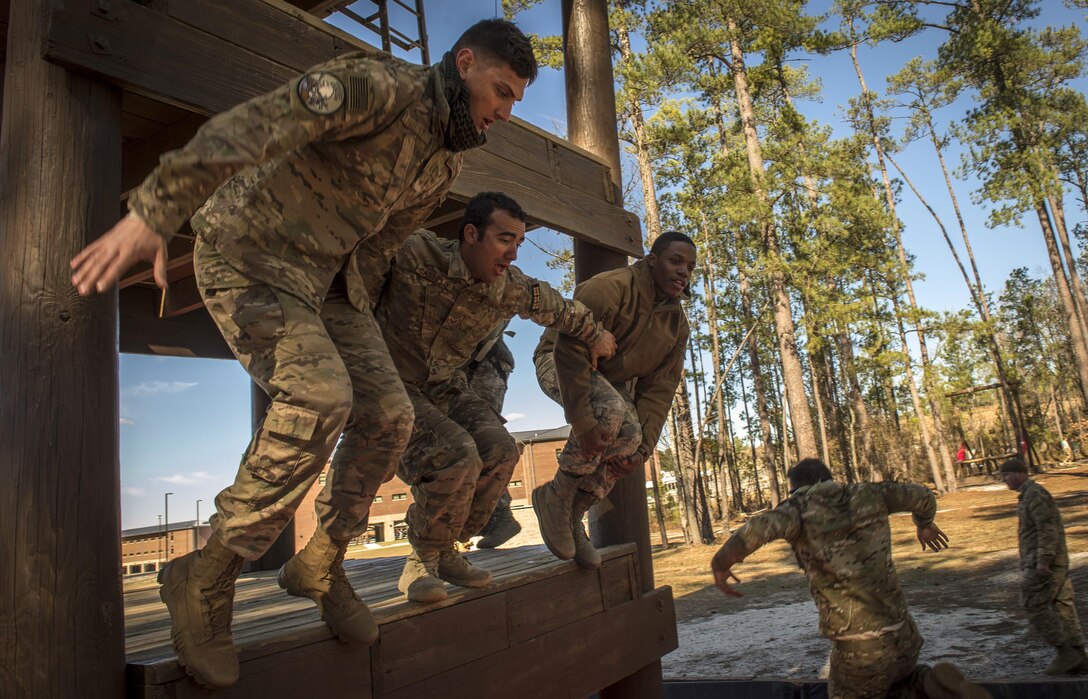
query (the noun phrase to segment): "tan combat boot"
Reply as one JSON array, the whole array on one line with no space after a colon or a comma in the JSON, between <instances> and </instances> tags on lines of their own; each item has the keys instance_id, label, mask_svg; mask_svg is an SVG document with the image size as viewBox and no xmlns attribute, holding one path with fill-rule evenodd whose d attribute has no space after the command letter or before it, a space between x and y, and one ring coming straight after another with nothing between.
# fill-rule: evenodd
<instances>
[{"instance_id":1,"label":"tan combat boot","mask_svg":"<svg viewBox=\"0 0 1088 699\"><path fill-rule=\"evenodd\" d=\"M1071 643L1065 643L1057 648L1057 654L1051 663L1043 672L1048 675L1056 675L1071 674L1078 670L1085 659L1083 648L1079 649Z\"/></svg>"},{"instance_id":2,"label":"tan combat boot","mask_svg":"<svg viewBox=\"0 0 1088 699\"><path fill-rule=\"evenodd\" d=\"M281 568L277 578L279 586L292 596L309 598L314 601L325 623L340 640L372 645L378 636L378 627L368 607L359 599L347 578L342 564L348 543L334 540L319 526L307 545Z\"/></svg>"},{"instance_id":3,"label":"tan combat boot","mask_svg":"<svg viewBox=\"0 0 1088 699\"><path fill-rule=\"evenodd\" d=\"M538 519L540 533L548 549L561 560L570 560L575 556L576 550L570 523L572 502L576 489L577 480L562 471L558 471L553 480L534 489L532 493L532 500L534 511Z\"/></svg>"},{"instance_id":4,"label":"tan combat boot","mask_svg":"<svg viewBox=\"0 0 1088 699\"><path fill-rule=\"evenodd\" d=\"M408 557L403 571L398 583L398 588L411 601L425 603L439 602L447 599L447 594L442 581L438 576L439 552L422 552L414 549Z\"/></svg>"},{"instance_id":5,"label":"tan combat boot","mask_svg":"<svg viewBox=\"0 0 1088 699\"><path fill-rule=\"evenodd\" d=\"M926 672L923 682L923 691L927 699L991 699L991 694L980 686L966 679L955 665L945 662L936 664Z\"/></svg>"},{"instance_id":6,"label":"tan combat boot","mask_svg":"<svg viewBox=\"0 0 1088 699\"><path fill-rule=\"evenodd\" d=\"M199 683L214 689L230 687L238 680L239 664L231 633L235 581L240 573L243 559L225 546L214 533L204 548L175 559L162 568L157 577L160 586L160 595L171 616L173 645L180 665Z\"/></svg>"},{"instance_id":7,"label":"tan combat boot","mask_svg":"<svg viewBox=\"0 0 1088 699\"><path fill-rule=\"evenodd\" d=\"M574 559L581 568L588 570L595 570L601 566L601 558L599 553L592 544L583 525L583 518L585 514L596 502L597 498L592 494L579 489L572 500L572 508L570 524L575 548Z\"/></svg>"},{"instance_id":8,"label":"tan combat boot","mask_svg":"<svg viewBox=\"0 0 1088 699\"><path fill-rule=\"evenodd\" d=\"M472 564L459 552L455 548L440 552L438 561L437 574L442 580L461 587L480 588L488 587L492 580L492 574L487 570Z\"/></svg>"}]
</instances>

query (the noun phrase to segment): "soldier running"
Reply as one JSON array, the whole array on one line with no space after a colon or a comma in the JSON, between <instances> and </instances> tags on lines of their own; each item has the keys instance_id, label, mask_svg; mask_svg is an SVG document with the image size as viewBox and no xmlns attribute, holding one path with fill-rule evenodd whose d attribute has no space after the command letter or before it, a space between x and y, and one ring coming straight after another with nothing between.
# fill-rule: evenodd
<instances>
[{"instance_id":1,"label":"soldier running","mask_svg":"<svg viewBox=\"0 0 1088 699\"><path fill-rule=\"evenodd\" d=\"M196 281L209 311L235 355L273 401L243 457L235 483L218 494L210 541L203 549L173 561L160 572L161 595L170 612L177 659L197 681L211 687L228 687L238 679L238 661L230 630L235 584L244 559L259 559L285 527L341 437L352 459L337 457L316 505L319 525L311 541L280 570L279 583L292 595L313 598L330 629L343 640L373 643L379 631L369 610L357 597L341 566L348 541L363 532L375 488L390 477L411 433L413 410L373 317L356 250L379 277L394 252L442 200L461 168L463 151L482 145L492 123L506 120L538 70L530 44L517 27L502 20L485 20L469 28L436 66L418 66L388 56L352 53L315 67L275 91L253 99L209 120L183 149L169 153L129 199L129 215L73 259L73 283L81 294L107 291L136 260L153 261L156 283L166 287L167 241L192 217Z\"/></svg>"},{"instance_id":2,"label":"soldier running","mask_svg":"<svg viewBox=\"0 0 1088 699\"><path fill-rule=\"evenodd\" d=\"M502 193L487 192L476 195L466 207L459 240L446 240L424 230L410 237L393 261L386 286L375 313L415 411L414 430L396 473L411 487L414 500L407 513L408 536L412 549L397 587L413 602L437 602L447 597L443 581L470 588L490 585L491 573L469 563L454 546L480 533L505 489L520 455L497 410L470 389L463 369L477 346L500 324L517 315L556 330L580 344L591 359L611 357L616 348L613 336L593 319L591 311L577 301L567 300L545 283L527 276L513 265L525 234L526 214L514 200Z\"/></svg>"},{"instance_id":3,"label":"soldier running","mask_svg":"<svg viewBox=\"0 0 1088 699\"><path fill-rule=\"evenodd\" d=\"M1018 491L1019 545L1021 580L1020 603L1024 609L1030 625L1045 642L1056 649L1055 658L1044 671L1048 675L1073 674L1088 672L1088 658L1075 604L1074 590L1069 575L1069 559L1061 514L1051 494L1041 485L1029 477L1027 465L1020 458L1014 457L1004 462L999 468L1000 476L1010 490Z\"/></svg>"},{"instance_id":4,"label":"soldier running","mask_svg":"<svg viewBox=\"0 0 1088 699\"><path fill-rule=\"evenodd\" d=\"M932 668L916 664L923 641L911 617L892 561L889 514L910 511L922 548L938 551L947 547L947 536L933 523L937 508L936 497L922 485L887 482L842 485L833 481L829 468L817 459L803 459L787 472L792 494L774 510L757 515L733 533L712 559L711 565L716 585L726 594L739 597L743 595L728 583L730 578L740 581L731 569L767 543L778 538L788 541L807 577L819 612L820 633L832 641L828 695L833 699L862 699L898 696L906 697L975 698L989 697L989 693L965 679L953 665L940 662Z\"/></svg>"},{"instance_id":5,"label":"soldier running","mask_svg":"<svg viewBox=\"0 0 1088 699\"><path fill-rule=\"evenodd\" d=\"M583 569L599 568L602 559L586 535L581 519L593 504L606 497L618 479L634 471L642 475L644 462L654 451L681 375L689 331L681 299L687 299L687 286L696 261L696 245L686 234L668 231L657 238L646 257L631 266L598 274L575 288L574 299L583 302L616 338L618 351L613 359L595 362L581 345L550 330L544 333L534 355L538 381L545 394L562 405L572 433L559 457L559 469L553 480L534 489L532 499L544 541L552 553L562 560L574 559Z\"/></svg>"}]
</instances>

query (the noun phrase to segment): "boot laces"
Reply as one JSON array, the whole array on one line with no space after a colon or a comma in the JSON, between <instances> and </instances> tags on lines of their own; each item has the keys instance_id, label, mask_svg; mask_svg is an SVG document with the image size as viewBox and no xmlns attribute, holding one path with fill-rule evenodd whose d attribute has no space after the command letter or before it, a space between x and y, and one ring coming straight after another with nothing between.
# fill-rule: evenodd
<instances>
[{"instance_id":1,"label":"boot laces","mask_svg":"<svg viewBox=\"0 0 1088 699\"><path fill-rule=\"evenodd\" d=\"M215 633L225 628L229 629L232 617L236 574L234 569L239 566L233 563L222 569L212 585L204 590L209 609L208 617L211 630Z\"/></svg>"},{"instance_id":2,"label":"boot laces","mask_svg":"<svg viewBox=\"0 0 1088 699\"><path fill-rule=\"evenodd\" d=\"M329 582L329 596L340 599L349 600L347 599L360 600L347 578L343 565L344 551L340 550L334 558L329 567L323 579Z\"/></svg>"}]
</instances>

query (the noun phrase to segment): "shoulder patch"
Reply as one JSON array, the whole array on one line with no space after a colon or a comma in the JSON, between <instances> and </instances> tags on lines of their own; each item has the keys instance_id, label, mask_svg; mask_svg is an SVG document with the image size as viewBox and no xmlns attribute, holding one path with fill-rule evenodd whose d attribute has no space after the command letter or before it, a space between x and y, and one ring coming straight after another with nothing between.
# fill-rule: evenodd
<instances>
[{"instance_id":1,"label":"shoulder patch","mask_svg":"<svg viewBox=\"0 0 1088 699\"><path fill-rule=\"evenodd\" d=\"M310 111L318 115L327 116L335 113L343 107L345 100L345 86L334 74L323 72L312 72L303 76L298 83L297 94L302 104Z\"/></svg>"}]
</instances>

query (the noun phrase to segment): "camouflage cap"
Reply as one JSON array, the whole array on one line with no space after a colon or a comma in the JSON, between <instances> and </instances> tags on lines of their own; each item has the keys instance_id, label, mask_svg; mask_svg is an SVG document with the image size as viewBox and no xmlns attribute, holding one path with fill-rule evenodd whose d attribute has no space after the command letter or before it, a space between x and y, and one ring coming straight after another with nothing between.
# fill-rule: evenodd
<instances>
[{"instance_id":1,"label":"camouflage cap","mask_svg":"<svg viewBox=\"0 0 1088 699\"><path fill-rule=\"evenodd\" d=\"M1002 473L1028 473L1028 469L1023 460L1017 457L1014 457L1007 460L999 466L999 471Z\"/></svg>"}]
</instances>

